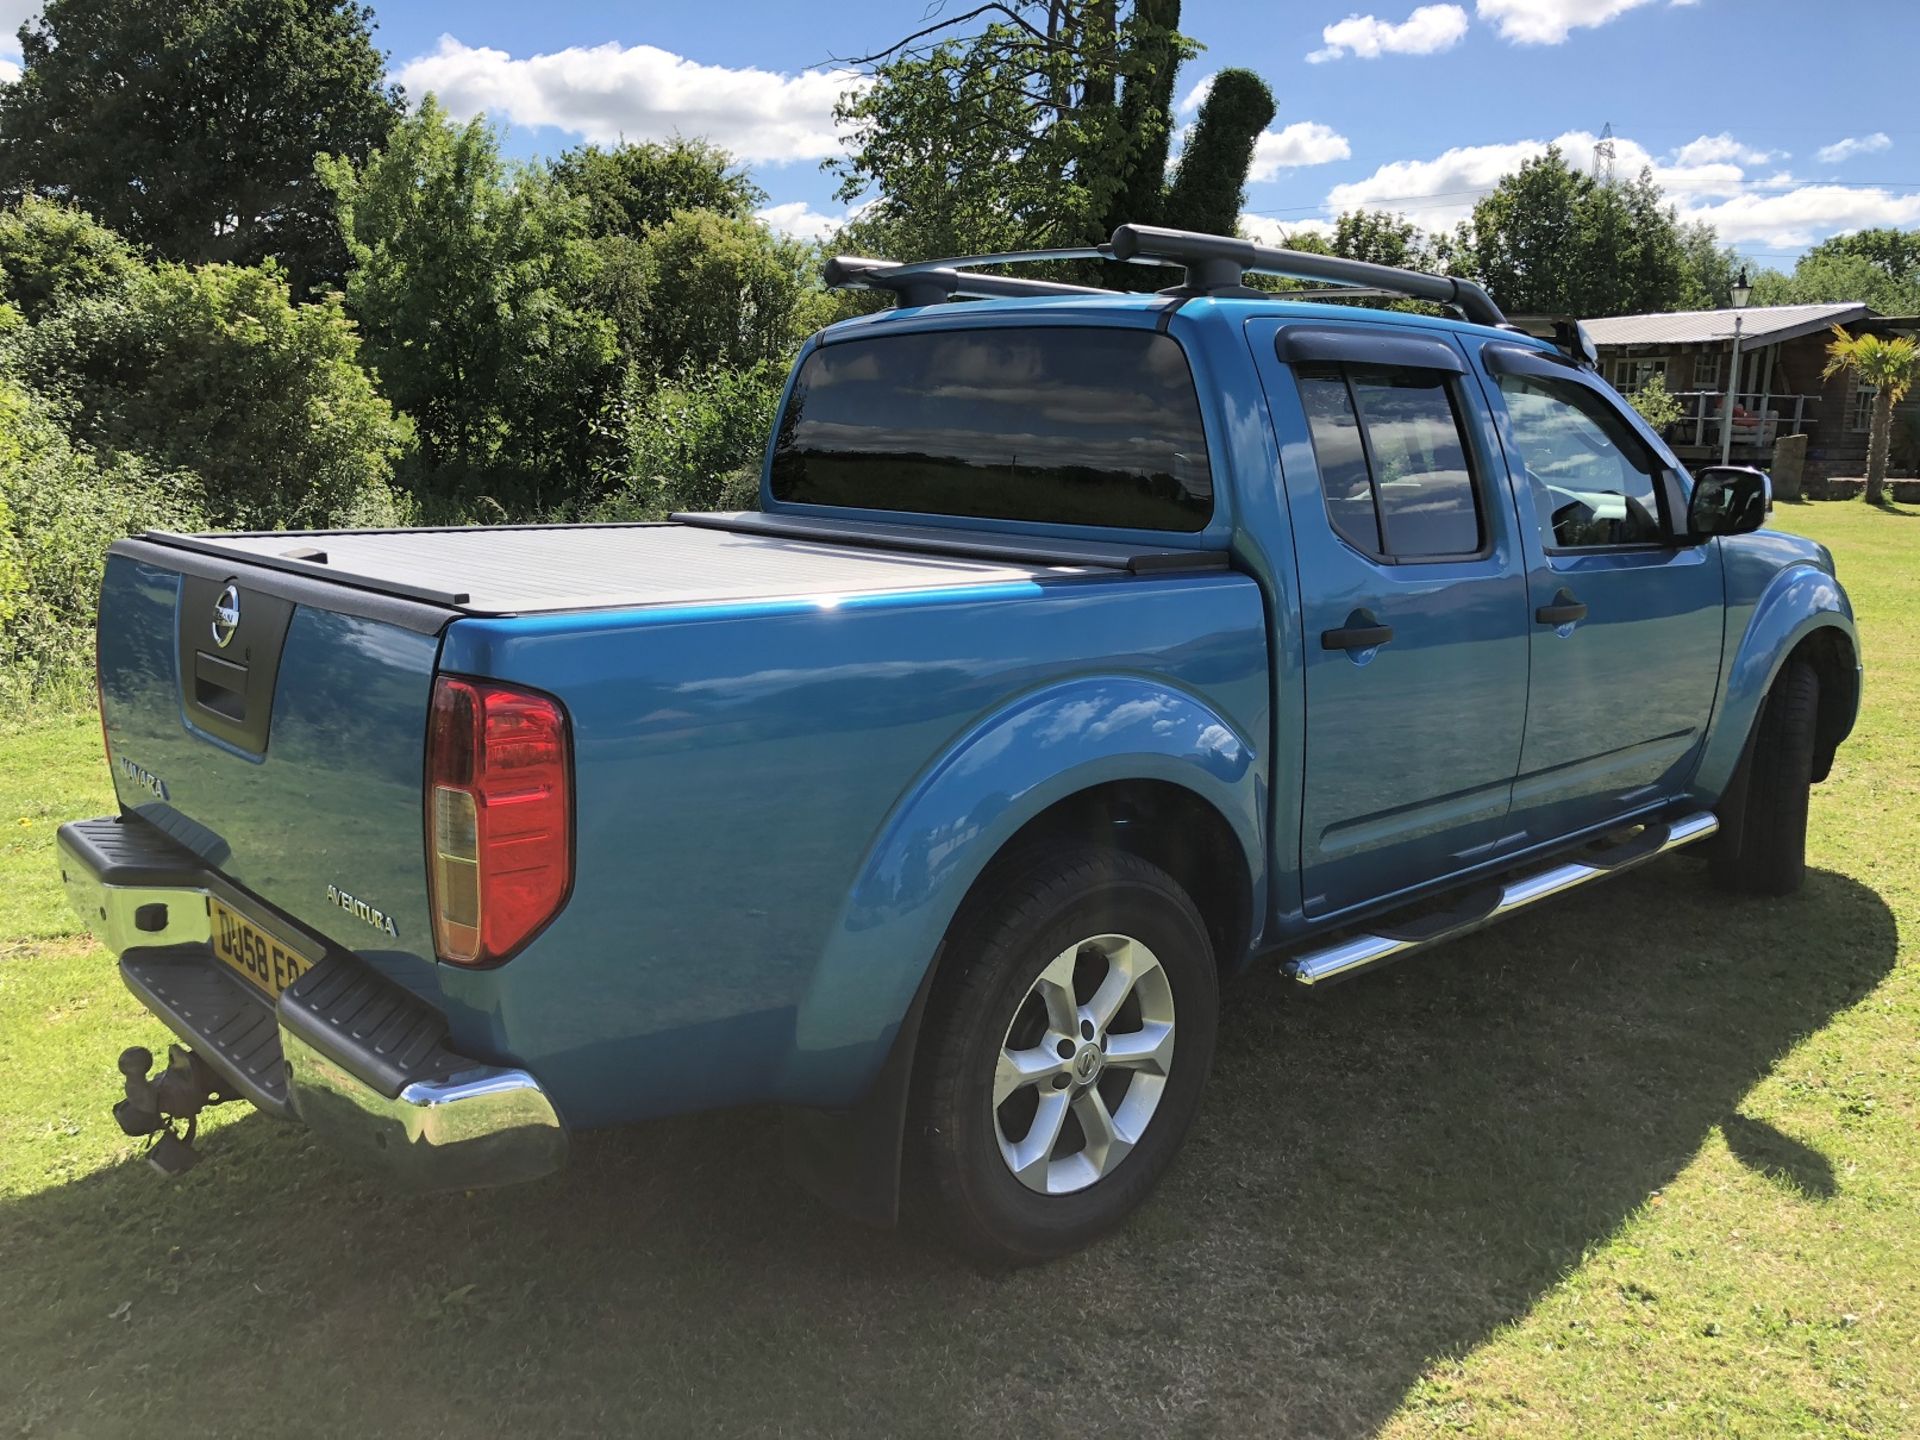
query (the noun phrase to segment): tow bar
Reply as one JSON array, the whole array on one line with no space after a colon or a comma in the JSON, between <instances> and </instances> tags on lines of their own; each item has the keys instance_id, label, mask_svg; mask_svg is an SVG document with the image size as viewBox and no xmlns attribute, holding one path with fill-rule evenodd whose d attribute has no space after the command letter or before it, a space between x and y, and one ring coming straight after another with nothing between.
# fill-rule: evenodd
<instances>
[{"instance_id":1,"label":"tow bar","mask_svg":"<svg viewBox=\"0 0 1920 1440\"><path fill-rule=\"evenodd\" d=\"M177 1177L192 1168L202 1157L193 1148L199 1112L208 1105L235 1098L223 1092L223 1082L216 1072L191 1050L179 1044L170 1044L166 1068L149 1077L154 1058L147 1048L135 1046L121 1052L117 1066L124 1078L126 1097L112 1106L112 1115L124 1133L132 1137L156 1136L145 1153L149 1163L166 1176Z\"/></svg>"}]
</instances>

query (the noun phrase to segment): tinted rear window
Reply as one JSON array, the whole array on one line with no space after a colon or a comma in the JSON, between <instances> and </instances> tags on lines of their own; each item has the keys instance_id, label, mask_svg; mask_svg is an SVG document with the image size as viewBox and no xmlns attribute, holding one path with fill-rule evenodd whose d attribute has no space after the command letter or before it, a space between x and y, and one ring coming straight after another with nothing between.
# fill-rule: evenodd
<instances>
[{"instance_id":1,"label":"tinted rear window","mask_svg":"<svg viewBox=\"0 0 1920 1440\"><path fill-rule=\"evenodd\" d=\"M1140 330L1051 328L949 331L854 339L821 347L805 360L780 424L771 473L772 494L781 501L897 511L1191 532L1204 528L1212 513L1212 484L1193 379L1180 346L1166 335Z\"/></svg>"}]
</instances>

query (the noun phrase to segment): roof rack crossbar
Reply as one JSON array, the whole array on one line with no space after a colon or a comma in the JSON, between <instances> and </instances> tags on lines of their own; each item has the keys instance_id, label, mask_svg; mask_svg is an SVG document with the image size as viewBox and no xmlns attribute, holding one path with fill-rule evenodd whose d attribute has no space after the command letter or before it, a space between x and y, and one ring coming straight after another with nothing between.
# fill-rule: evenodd
<instances>
[{"instance_id":1,"label":"roof rack crossbar","mask_svg":"<svg viewBox=\"0 0 1920 1440\"><path fill-rule=\"evenodd\" d=\"M955 298L1029 298L1041 296L1082 296L1112 293L1095 287L995 274L980 274L956 268L950 261L905 265L886 260L837 255L826 262L824 277L829 288L860 288L891 292L901 308L939 304Z\"/></svg>"},{"instance_id":2,"label":"roof rack crossbar","mask_svg":"<svg viewBox=\"0 0 1920 1440\"><path fill-rule=\"evenodd\" d=\"M1245 275L1253 273L1340 286L1341 298L1410 297L1452 307L1476 324L1505 325L1505 315L1481 287L1469 281L1291 249L1262 246L1238 238L1123 223L1105 246L1058 248L957 257L904 264L842 255L826 262L825 279L830 288L866 288L890 291L902 307L934 304L958 297L1003 298L1113 293L1099 288L973 272L984 266L1088 259L1183 268L1186 282L1167 293L1185 296L1244 293Z\"/></svg>"},{"instance_id":3,"label":"roof rack crossbar","mask_svg":"<svg viewBox=\"0 0 1920 1440\"><path fill-rule=\"evenodd\" d=\"M1471 322L1495 326L1504 323L1504 314L1479 285L1453 277L1433 275L1334 256L1260 245L1239 238L1127 224L1116 228L1109 246L1117 259L1152 258L1186 264L1191 285L1200 292L1239 287L1248 273L1368 288L1457 308Z\"/></svg>"}]
</instances>

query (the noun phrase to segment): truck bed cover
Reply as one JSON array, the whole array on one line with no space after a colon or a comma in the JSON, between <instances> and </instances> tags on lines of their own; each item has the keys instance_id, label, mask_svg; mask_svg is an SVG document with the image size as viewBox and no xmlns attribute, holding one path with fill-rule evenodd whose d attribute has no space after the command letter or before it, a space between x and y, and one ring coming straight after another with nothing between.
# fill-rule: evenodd
<instances>
[{"instance_id":1,"label":"truck bed cover","mask_svg":"<svg viewBox=\"0 0 1920 1440\"><path fill-rule=\"evenodd\" d=\"M187 535L148 531L145 540L157 545L482 616L625 607L675 605L992 584L1039 575L1222 567L1225 552L1169 549L985 532L741 513L676 517L671 522Z\"/></svg>"}]
</instances>

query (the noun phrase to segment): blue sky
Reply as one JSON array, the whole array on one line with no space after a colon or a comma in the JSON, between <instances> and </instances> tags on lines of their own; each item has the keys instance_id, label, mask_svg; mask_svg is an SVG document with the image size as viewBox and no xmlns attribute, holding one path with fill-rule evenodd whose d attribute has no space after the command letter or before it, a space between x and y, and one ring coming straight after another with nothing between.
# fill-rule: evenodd
<instances>
[{"instance_id":1,"label":"blue sky","mask_svg":"<svg viewBox=\"0 0 1920 1440\"><path fill-rule=\"evenodd\" d=\"M1180 75L1183 97L1223 64L1253 68L1273 86L1280 110L1257 153L1246 226L1263 238L1324 224L1344 207L1394 208L1427 228L1451 225L1498 176L1551 140L1585 165L1601 126L1612 122L1621 174L1650 163L1685 216L1707 218L1748 255L1780 267L1820 237L1869 225L1920 226L1920 120L1911 69L1920 49L1920 2L1897 0L1820 4L1782 0L1475 0L1417 5L1400 0L1354 7L1351 0L1186 0L1182 27L1207 47ZM485 110L507 126L513 150L547 154L581 141L702 133L745 156L770 197L768 220L800 234L819 234L844 212L819 161L836 149L829 111L844 83L833 58L865 52L918 27L924 0L839 0L835 5L684 0L615 4L471 0L457 7L417 0L375 0L380 42L413 95L434 89L457 114ZM0 0L0 63L17 49L11 33L32 5ZM971 0L947 0L949 14L971 9Z\"/></svg>"}]
</instances>

